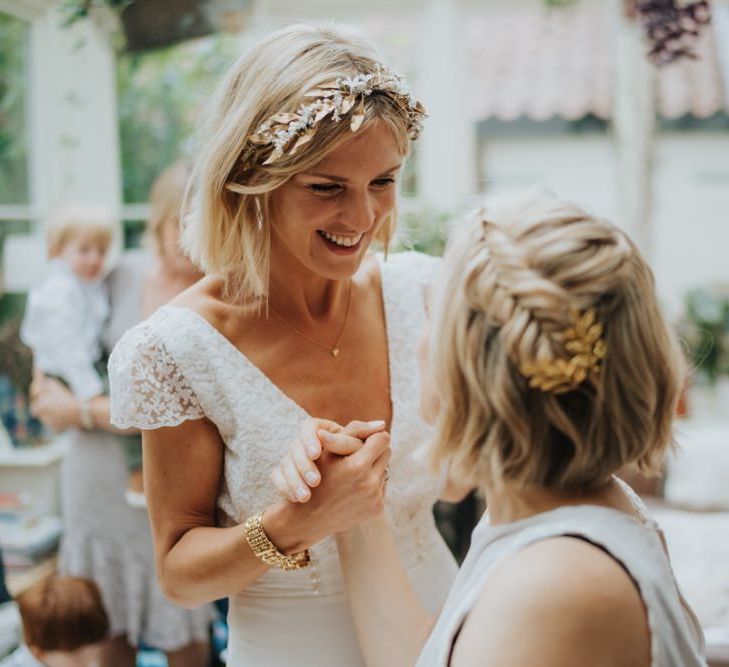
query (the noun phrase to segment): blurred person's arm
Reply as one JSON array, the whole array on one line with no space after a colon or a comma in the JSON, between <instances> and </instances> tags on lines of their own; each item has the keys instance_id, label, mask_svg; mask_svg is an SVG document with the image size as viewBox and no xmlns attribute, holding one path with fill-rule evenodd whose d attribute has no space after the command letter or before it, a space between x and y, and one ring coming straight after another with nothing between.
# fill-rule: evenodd
<instances>
[{"instance_id":1,"label":"blurred person's arm","mask_svg":"<svg viewBox=\"0 0 729 667\"><path fill-rule=\"evenodd\" d=\"M83 428L84 424L83 413L84 407L83 402L78 398L62 383L54 378L45 376L36 370L34 377L31 393L31 412L47 427L56 432L62 432L70 428ZM94 428L117 434L132 434L138 432L134 429L120 429L110 424L110 401L107 395L99 395L85 402Z\"/></svg>"},{"instance_id":2,"label":"blurred person's arm","mask_svg":"<svg viewBox=\"0 0 729 667\"><path fill-rule=\"evenodd\" d=\"M434 620L422 604L402 564L389 525L384 517L378 517L336 537L341 564L357 634L368 667L389 667L393 665L414 665L423 648L432 627Z\"/></svg>"}]
</instances>

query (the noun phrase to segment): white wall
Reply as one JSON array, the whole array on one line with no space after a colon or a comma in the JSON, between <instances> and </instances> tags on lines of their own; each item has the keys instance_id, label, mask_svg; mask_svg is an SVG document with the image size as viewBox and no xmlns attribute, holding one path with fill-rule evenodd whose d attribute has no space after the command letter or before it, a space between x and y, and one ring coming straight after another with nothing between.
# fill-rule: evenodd
<instances>
[{"instance_id":1,"label":"white wall","mask_svg":"<svg viewBox=\"0 0 729 667\"><path fill-rule=\"evenodd\" d=\"M534 185L547 187L560 197L571 199L594 212L614 220L617 214L617 199L614 174L614 149L608 134L601 135L573 136L562 134L548 137L518 137L488 140L481 157L483 162L482 171L486 179L482 189L489 195L500 195L520 192Z\"/></svg>"},{"instance_id":2,"label":"white wall","mask_svg":"<svg viewBox=\"0 0 729 667\"><path fill-rule=\"evenodd\" d=\"M729 132L704 133L687 132L660 134L656 148L652 249L651 264L655 273L660 297L671 315L680 312L685 293L693 287L715 283L729 283ZM482 173L486 176L485 191L497 195L521 191L535 184L545 185L560 196L570 198L620 225L615 173L615 153L609 134L584 136L563 135L544 137L491 139L484 147Z\"/></svg>"},{"instance_id":3,"label":"white wall","mask_svg":"<svg viewBox=\"0 0 729 667\"><path fill-rule=\"evenodd\" d=\"M700 134L665 134L661 136L657 146L656 162L653 245L654 250L653 265L660 291L668 307L673 309L680 305L683 296L689 288L714 283L729 283L729 132Z\"/></svg>"}]
</instances>

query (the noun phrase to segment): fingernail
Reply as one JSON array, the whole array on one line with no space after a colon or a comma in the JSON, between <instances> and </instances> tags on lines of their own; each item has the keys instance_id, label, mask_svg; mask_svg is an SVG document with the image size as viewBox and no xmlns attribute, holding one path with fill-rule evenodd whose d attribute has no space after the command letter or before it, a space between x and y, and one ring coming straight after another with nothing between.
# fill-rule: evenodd
<instances>
[{"instance_id":1,"label":"fingernail","mask_svg":"<svg viewBox=\"0 0 729 667\"><path fill-rule=\"evenodd\" d=\"M376 421L372 421L368 422L367 426L370 428L381 428L385 426L385 421L383 420L374 420Z\"/></svg>"},{"instance_id":2,"label":"fingernail","mask_svg":"<svg viewBox=\"0 0 729 667\"><path fill-rule=\"evenodd\" d=\"M318 453L318 449L316 446L310 445L309 446L307 450L308 454L311 458L315 458Z\"/></svg>"},{"instance_id":3,"label":"fingernail","mask_svg":"<svg viewBox=\"0 0 729 667\"><path fill-rule=\"evenodd\" d=\"M305 477L306 481L310 484L315 484L318 480L318 475L312 471L308 471L305 475Z\"/></svg>"},{"instance_id":4,"label":"fingernail","mask_svg":"<svg viewBox=\"0 0 729 667\"><path fill-rule=\"evenodd\" d=\"M297 497L301 500L305 500L308 496L308 491L303 487L298 487L296 491Z\"/></svg>"}]
</instances>

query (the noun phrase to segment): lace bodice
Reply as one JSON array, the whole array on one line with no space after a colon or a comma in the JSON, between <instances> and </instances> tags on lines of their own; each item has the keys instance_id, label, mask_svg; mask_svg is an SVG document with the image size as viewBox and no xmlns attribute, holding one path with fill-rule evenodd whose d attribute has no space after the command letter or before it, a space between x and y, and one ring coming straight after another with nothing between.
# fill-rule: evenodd
<instances>
[{"instance_id":1,"label":"lace bodice","mask_svg":"<svg viewBox=\"0 0 729 667\"><path fill-rule=\"evenodd\" d=\"M207 417L217 426L225 446L223 478L217 502L221 526L243 522L245 518L279 500L269 476L299 432L300 422L308 416L304 409L293 401L208 322L190 309L166 306L123 336L114 350L109 361L112 421L117 427L147 429L177 425L186 420ZM411 251L381 261L382 285L388 340L392 407L392 460L387 502L390 517L396 525L405 562L417 560L433 538L431 509L440 491L440 482L427 474L423 460L412 453L427 439L428 428L418 415L420 377L415 348L425 315L422 294L423 284L431 279L439 261ZM338 570L331 561L336 557L334 541L330 538L311 549L314 565L309 575L301 575L301 587L313 586L318 590L341 587ZM263 595L267 585L281 573L269 572L255 584ZM297 573L287 573L287 587L294 583ZM280 594L279 585L272 586Z\"/></svg>"}]
</instances>

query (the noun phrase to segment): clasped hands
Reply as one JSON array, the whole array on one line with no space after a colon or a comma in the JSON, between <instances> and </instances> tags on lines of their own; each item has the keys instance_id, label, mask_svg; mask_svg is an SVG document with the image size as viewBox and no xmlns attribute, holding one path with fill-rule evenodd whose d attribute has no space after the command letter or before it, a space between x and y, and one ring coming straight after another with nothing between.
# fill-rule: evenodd
<instances>
[{"instance_id":1,"label":"clasped hands","mask_svg":"<svg viewBox=\"0 0 729 667\"><path fill-rule=\"evenodd\" d=\"M390 437L384 421L363 422L354 421L342 426L330 420L318 419L307 419L302 424L299 436L291 445L287 453L271 473L271 479L279 493L291 502L324 506L332 510L336 507L341 523L335 527L336 532L347 529L359 521L380 513L384 507L385 484L389 475Z\"/></svg>"}]
</instances>

